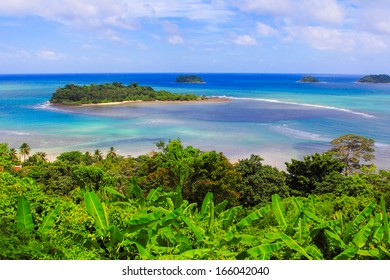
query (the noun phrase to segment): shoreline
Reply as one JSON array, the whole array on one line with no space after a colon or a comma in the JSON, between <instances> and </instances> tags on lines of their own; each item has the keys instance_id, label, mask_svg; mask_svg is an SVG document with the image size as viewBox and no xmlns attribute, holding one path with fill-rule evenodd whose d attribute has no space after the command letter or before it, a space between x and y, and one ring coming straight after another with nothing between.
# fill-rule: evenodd
<instances>
[{"instance_id":1,"label":"shoreline","mask_svg":"<svg viewBox=\"0 0 390 280\"><path fill-rule=\"evenodd\" d=\"M175 100L167 101L155 100L151 101L137 100L132 100L116 102L98 103L83 104L77 105L66 105L55 103L50 103L51 106L62 107L71 107L75 108L80 107L104 106L113 106L131 104L176 104L197 103L210 103L229 102L233 100L231 98L223 97L210 97L212 98L208 98L201 100Z\"/></svg>"}]
</instances>

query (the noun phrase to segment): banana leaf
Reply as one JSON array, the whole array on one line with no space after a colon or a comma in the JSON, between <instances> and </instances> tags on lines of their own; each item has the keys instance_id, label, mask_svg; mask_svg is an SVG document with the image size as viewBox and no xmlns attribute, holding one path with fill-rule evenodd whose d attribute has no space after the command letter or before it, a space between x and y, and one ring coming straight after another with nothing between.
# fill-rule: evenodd
<instances>
[{"instance_id":1,"label":"banana leaf","mask_svg":"<svg viewBox=\"0 0 390 280\"><path fill-rule=\"evenodd\" d=\"M209 249L192 249L194 250L189 250L184 252L179 255L175 256L175 259L179 259L183 260L183 259L187 260L198 259L204 259L205 256L213 250Z\"/></svg>"},{"instance_id":2,"label":"banana leaf","mask_svg":"<svg viewBox=\"0 0 390 280\"><path fill-rule=\"evenodd\" d=\"M205 197L202 204L201 210L201 214L203 215L207 214L209 205L213 200L213 194L212 192L208 192Z\"/></svg>"},{"instance_id":3,"label":"banana leaf","mask_svg":"<svg viewBox=\"0 0 390 280\"><path fill-rule=\"evenodd\" d=\"M58 214L61 208L62 207L58 205L54 210L47 215L40 226L38 230L42 235L47 235L54 225L56 217Z\"/></svg>"},{"instance_id":4,"label":"banana leaf","mask_svg":"<svg viewBox=\"0 0 390 280\"><path fill-rule=\"evenodd\" d=\"M275 217L278 223L282 228L283 229L287 228L287 224L288 225L285 213L285 210L279 195L278 194L274 194L273 196L272 194L272 208L275 215Z\"/></svg>"},{"instance_id":5,"label":"banana leaf","mask_svg":"<svg viewBox=\"0 0 390 280\"><path fill-rule=\"evenodd\" d=\"M335 245L342 249L345 249L347 246L338 234L330 230L326 230L324 231L325 235L330 242Z\"/></svg>"},{"instance_id":6,"label":"banana leaf","mask_svg":"<svg viewBox=\"0 0 390 280\"><path fill-rule=\"evenodd\" d=\"M236 224L236 227L241 230L242 229L247 226L251 225L252 222L260 219L264 217L264 215L268 213L270 210L271 209L269 205L266 206L261 208L251 213L241 220Z\"/></svg>"},{"instance_id":7,"label":"banana leaf","mask_svg":"<svg viewBox=\"0 0 390 280\"><path fill-rule=\"evenodd\" d=\"M158 200L162 192L162 188L159 187L159 188L154 189L150 190L148 196L147 194L146 200L149 202L153 202Z\"/></svg>"},{"instance_id":8,"label":"banana leaf","mask_svg":"<svg viewBox=\"0 0 390 280\"><path fill-rule=\"evenodd\" d=\"M376 205L375 201L373 201L354 219L353 223L356 225L359 225L362 221L370 215L371 215L372 211L375 209Z\"/></svg>"},{"instance_id":9,"label":"banana leaf","mask_svg":"<svg viewBox=\"0 0 390 280\"><path fill-rule=\"evenodd\" d=\"M316 216L314 213L307 210L305 210L303 211L306 216L310 219L320 224L324 223L324 220Z\"/></svg>"},{"instance_id":10,"label":"banana leaf","mask_svg":"<svg viewBox=\"0 0 390 280\"><path fill-rule=\"evenodd\" d=\"M227 230L231 227L233 226L233 222L237 215L240 211L242 208L242 206L235 206L237 207L233 207L221 213L218 217L219 224L220 223L222 223L223 227L223 229Z\"/></svg>"},{"instance_id":11,"label":"banana leaf","mask_svg":"<svg viewBox=\"0 0 390 280\"><path fill-rule=\"evenodd\" d=\"M368 257L372 257L378 259L382 259L382 255L380 251L378 250L380 249L371 249L367 250L358 250L357 254L361 256Z\"/></svg>"},{"instance_id":12,"label":"banana leaf","mask_svg":"<svg viewBox=\"0 0 390 280\"><path fill-rule=\"evenodd\" d=\"M134 195L137 200L138 203L142 206L144 205L145 201L145 199L142 193L142 189L138 186L137 181L135 177L132 177L132 191Z\"/></svg>"},{"instance_id":13,"label":"banana leaf","mask_svg":"<svg viewBox=\"0 0 390 280\"><path fill-rule=\"evenodd\" d=\"M24 196L19 196L18 199L18 204L16 218L17 226L17 230L20 232L27 232L32 230L34 226L33 220L31 212L28 201L27 200Z\"/></svg>"},{"instance_id":14,"label":"banana leaf","mask_svg":"<svg viewBox=\"0 0 390 280\"><path fill-rule=\"evenodd\" d=\"M353 221L347 224L344 235L343 236L343 241L347 244L351 241L354 235L359 228L359 224L366 218L370 215L376 206L376 205L375 201L373 201L360 213L359 214Z\"/></svg>"},{"instance_id":15,"label":"banana leaf","mask_svg":"<svg viewBox=\"0 0 390 280\"><path fill-rule=\"evenodd\" d=\"M183 216L181 218L194 233L197 240L200 241L204 240L204 230L201 228L192 223L187 217Z\"/></svg>"},{"instance_id":16,"label":"banana leaf","mask_svg":"<svg viewBox=\"0 0 390 280\"><path fill-rule=\"evenodd\" d=\"M108 247L114 248L116 246L123 241L125 237L124 236L116 226L111 226L109 230L110 236L110 240L108 243Z\"/></svg>"},{"instance_id":17,"label":"banana leaf","mask_svg":"<svg viewBox=\"0 0 390 280\"><path fill-rule=\"evenodd\" d=\"M294 240L293 239L282 232L280 232L279 235L282 241L291 249L296 251L307 258L307 259L312 260L313 258L306 252L304 248L303 248Z\"/></svg>"},{"instance_id":18,"label":"banana leaf","mask_svg":"<svg viewBox=\"0 0 390 280\"><path fill-rule=\"evenodd\" d=\"M322 253L319 249L319 248L314 245L310 245L306 247L305 246L305 251L310 255L316 260L324 260L323 254Z\"/></svg>"},{"instance_id":19,"label":"banana leaf","mask_svg":"<svg viewBox=\"0 0 390 280\"><path fill-rule=\"evenodd\" d=\"M383 217L384 235L384 241L387 247L389 247L390 240L389 227L388 218L388 214L386 210L385 201L382 195L381 200L381 205Z\"/></svg>"},{"instance_id":20,"label":"banana leaf","mask_svg":"<svg viewBox=\"0 0 390 280\"><path fill-rule=\"evenodd\" d=\"M225 209L228 204L228 200L224 200L224 201L216 205L214 210L217 215L224 211Z\"/></svg>"},{"instance_id":21,"label":"banana leaf","mask_svg":"<svg viewBox=\"0 0 390 280\"><path fill-rule=\"evenodd\" d=\"M93 192L87 192L84 194L84 198L87 211L94 219L96 224L96 228L99 234L104 236L107 232L108 227L108 223L107 216L104 209L104 204L102 205L99 200L98 196Z\"/></svg>"},{"instance_id":22,"label":"banana leaf","mask_svg":"<svg viewBox=\"0 0 390 280\"><path fill-rule=\"evenodd\" d=\"M301 212L299 215L297 227L295 228L296 230L296 234L295 238L296 238L299 244L303 245L306 241L309 235L309 232L307 222L307 217L305 214Z\"/></svg>"},{"instance_id":23,"label":"banana leaf","mask_svg":"<svg viewBox=\"0 0 390 280\"><path fill-rule=\"evenodd\" d=\"M276 242L278 243L264 244L257 246L251 248L246 251L251 257L255 258L261 257L260 259L263 259L264 256L273 252L277 251L285 246L284 242Z\"/></svg>"},{"instance_id":24,"label":"banana leaf","mask_svg":"<svg viewBox=\"0 0 390 280\"><path fill-rule=\"evenodd\" d=\"M352 242L359 248L362 248L367 242L369 238L374 224L374 220L372 219L370 219L368 223L363 227L360 230L353 238Z\"/></svg>"},{"instance_id":25,"label":"banana leaf","mask_svg":"<svg viewBox=\"0 0 390 280\"><path fill-rule=\"evenodd\" d=\"M354 256L358 253L359 249L360 248L355 247L351 247L345 250L341 253L335 257L334 256L334 260L349 260L353 259Z\"/></svg>"},{"instance_id":26,"label":"banana leaf","mask_svg":"<svg viewBox=\"0 0 390 280\"><path fill-rule=\"evenodd\" d=\"M104 189L105 191L114 195L123 199L127 199L125 198L127 197L120 192L114 188L112 187L105 187Z\"/></svg>"}]
</instances>

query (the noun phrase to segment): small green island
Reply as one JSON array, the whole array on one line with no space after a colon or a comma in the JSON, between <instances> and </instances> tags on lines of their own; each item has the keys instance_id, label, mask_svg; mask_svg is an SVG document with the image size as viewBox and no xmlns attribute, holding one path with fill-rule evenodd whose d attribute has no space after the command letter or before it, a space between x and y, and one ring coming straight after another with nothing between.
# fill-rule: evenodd
<instances>
[{"instance_id":1,"label":"small green island","mask_svg":"<svg viewBox=\"0 0 390 280\"><path fill-rule=\"evenodd\" d=\"M114 82L113 83L84 85L82 86L73 84L69 84L61 88L57 88L50 101L51 104L68 105L104 104L108 103L132 101L200 101L208 99L204 96L200 96L195 94L181 94L168 92L163 90L159 91L154 90L151 86L141 86L136 83L135 82L127 86L122 83Z\"/></svg>"},{"instance_id":2,"label":"small green island","mask_svg":"<svg viewBox=\"0 0 390 280\"><path fill-rule=\"evenodd\" d=\"M385 74L381 74L379 75L369 75L365 76L358 80L358 82L363 83L390 83L390 76Z\"/></svg>"},{"instance_id":3,"label":"small green island","mask_svg":"<svg viewBox=\"0 0 390 280\"><path fill-rule=\"evenodd\" d=\"M181 83L204 83L204 81L201 77L194 75L181 75L176 78L176 82Z\"/></svg>"},{"instance_id":4,"label":"small green island","mask_svg":"<svg viewBox=\"0 0 390 280\"><path fill-rule=\"evenodd\" d=\"M298 81L301 82L312 83L316 83L320 81L312 76L305 76L303 77Z\"/></svg>"}]
</instances>

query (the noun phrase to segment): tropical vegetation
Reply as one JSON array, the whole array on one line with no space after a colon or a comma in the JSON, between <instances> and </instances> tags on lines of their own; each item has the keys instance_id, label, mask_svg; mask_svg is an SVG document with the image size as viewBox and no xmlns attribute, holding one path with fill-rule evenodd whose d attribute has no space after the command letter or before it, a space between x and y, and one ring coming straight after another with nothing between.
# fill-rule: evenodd
<instances>
[{"instance_id":1,"label":"tropical vegetation","mask_svg":"<svg viewBox=\"0 0 390 280\"><path fill-rule=\"evenodd\" d=\"M176 82L181 83L204 83L204 81L200 76L192 75L181 75L176 78Z\"/></svg>"},{"instance_id":2,"label":"tropical vegetation","mask_svg":"<svg viewBox=\"0 0 390 280\"><path fill-rule=\"evenodd\" d=\"M63 153L53 162L48 162L44 152L37 152L31 155L20 150L20 154L3 142L0 147L0 259L127 259L131 260L186 259L269 259L273 260L390 259L389 217L390 203L390 171L376 170L374 166L355 164L345 173L347 163L337 152L341 144L335 138L333 149L320 154L309 155L300 160L291 160L284 172L265 164L259 155L252 155L233 164L221 153L214 151L205 152L191 146L184 146L179 139L156 143L158 151L136 157L118 155L113 146L105 153L99 150L92 152L71 151ZM355 151L353 160L366 157L371 151L359 152ZM17 171L14 167L21 164L23 168Z\"/></svg>"},{"instance_id":3,"label":"tropical vegetation","mask_svg":"<svg viewBox=\"0 0 390 280\"><path fill-rule=\"evenodd\" d=\"M168 92L163 90L157 91L149 86L141 86L136 83L135 82L127 86L122 83L114 82L111 84L107 83L98 85L94 84L79 86L81 85L69 84L62 88L57 88L50 100L51 104L74 105L92 104L129 101L188 101L203 100L207 97L193 94L181 94Z\"/></svg>"},{"instance_id":4,"label":"tropical vegetation","mask_svg":"<svg viewBox=\"0 0 390 280\"><path fill-rule=\"evenodd\" d=\"M368 75L361 78L358 82L365 83L390 83L390 76L385 74L382 74L378 75Z\"/></svg>"},{"instance_id":5,"label":"tropical vegetation","mask_svg":"<svg viewBox=\"0 0 390 280\"><path fill-rule=\"evenodd\" d=\"M298 81L303 82L313 83L318 82L320 81L316 78L312 76L305 76L303 77Z\"/></svg>"}]
</instances>

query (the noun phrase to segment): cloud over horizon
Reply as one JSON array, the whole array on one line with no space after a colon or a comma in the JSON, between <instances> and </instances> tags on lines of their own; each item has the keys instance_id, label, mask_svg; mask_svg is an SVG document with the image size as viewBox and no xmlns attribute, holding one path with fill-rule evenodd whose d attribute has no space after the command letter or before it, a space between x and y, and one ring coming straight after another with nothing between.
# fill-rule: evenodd
<instances>
[{"instance_id":1,"label":"cloud over horizon","mask_svg":"<svg viewBox=\"0 0 390 280\"><path fill-rule=\"evenodd\" d=\"M84 57L80 62L99 60L99 64L89 66L85 64L86 71L90 67L104 66L104 59L113 58L117 53L118 59L125 56L131 61L139 61L143 56L158 60L162 63L174 63L170 61L164 61L153 52L162 51L169 57L180 53L184 59L198 54L203 63L192 63L194 70L207 68L207 61L226 61L227 56L234 54L236 61L229 69L234 72L234 66L242 55L242 61L249 61L248 45L259 51L254 54L259 61L271 60L280 64L279 71L288 71L280 59L288 54L282 53L286 48L299 59L306 54L321 57L323 53L337 60L347 53L363 66L368 55L380 53L390 59L390 2L383 0L372 2L357 0L244 0L239 2L231 0L168 0L163 1L143 0L52 0L8 0L0 2L0 34L3 40L0 50L5 53L0 57L0 62L7 63L10 57L23 57L23 61L26 65L29 60L33 63L33 55L21 55L20 50L57 63L59 68L66 57ZM355 69L349 66L346 59L343 72ZM256 65L247 65L243 68L252 71ZM209 59L202 59L201 55L214 55ZM263 52L268 52L268 57L260 57ZM380 69L386 69L386 65L382 62ZM224 65L219 71L226 70ZM127 70L121 68L117 71Z\"/></svg>"}]
</instances>

